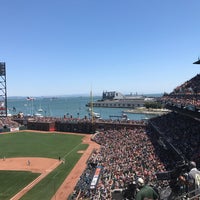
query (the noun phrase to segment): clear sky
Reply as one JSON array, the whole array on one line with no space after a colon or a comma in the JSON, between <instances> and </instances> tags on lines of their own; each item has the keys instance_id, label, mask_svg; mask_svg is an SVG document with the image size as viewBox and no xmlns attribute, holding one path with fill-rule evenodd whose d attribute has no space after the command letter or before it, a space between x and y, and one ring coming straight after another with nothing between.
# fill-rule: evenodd
<instances>
[{"instance_id":1,"label":"clear sky","mask_svg":"<svg viewBox=\"0 0 200 200\"><path fill-rule=\"evenodd\" d=\"M89 94L92 87L93 94L100 94L104 91L117 91L127 94L131 92L141 94L171 92L177 86L197 75L200 71L200 65L193 64L200 56L200 10L200 0L0 0L0 24L1 28L0 39L0 62L6 62L7 92L9 96L35 96L58 95Z\"/></svg>"}]
</instances>

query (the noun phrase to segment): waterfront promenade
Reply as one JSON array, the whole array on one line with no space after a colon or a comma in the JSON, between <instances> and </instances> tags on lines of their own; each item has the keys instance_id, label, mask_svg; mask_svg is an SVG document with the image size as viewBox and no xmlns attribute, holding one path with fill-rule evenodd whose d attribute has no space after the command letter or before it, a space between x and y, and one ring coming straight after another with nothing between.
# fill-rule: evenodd
<instances>
[{"instance_id":1,"label":"waterfront promenade","mask_svg":"<svg viewBox=\"0 0 200 200\"><path fill-rule=\"evenodd\" d=\"M129 113L140 114L146 114L159 115L166 114L172 111L168 110L170 109L156 109L150 108L148 109L144 107L138 107L138 108L126 110L122 111L125 113Z\"/></svg>"}]
</instances>

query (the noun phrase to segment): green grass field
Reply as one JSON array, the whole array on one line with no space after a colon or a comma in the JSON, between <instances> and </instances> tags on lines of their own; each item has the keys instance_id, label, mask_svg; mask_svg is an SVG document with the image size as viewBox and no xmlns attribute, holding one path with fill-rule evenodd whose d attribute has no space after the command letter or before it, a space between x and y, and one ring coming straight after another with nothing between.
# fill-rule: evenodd
<instances>
[{"instance_id":1,"label":"green grass field","mask_svg":"<svg viewBox=\"0 0 200 200\"><path fill-rule=\"evenodd\" d=\"M88 145L86 144L81 144L83 136L77 135L53 133L47 133L19 132L16 133L4 134L0 135L0 156L2 159L5 155L6 158L13 157L40 157L53 158L58 159L58 157L64 158L66 162L58 167L53 171L46 177L41 181L26 194L20 199L24 200L39 200L37 199L47 200L51 199L51 198L62 183L80 158L82 154L76 152L87 149ZM40 174L36 173L16 171L0 171L0 200L5 200L9 199L22 189L24 187L36 178Z\"/></svg>"}]
</instances>

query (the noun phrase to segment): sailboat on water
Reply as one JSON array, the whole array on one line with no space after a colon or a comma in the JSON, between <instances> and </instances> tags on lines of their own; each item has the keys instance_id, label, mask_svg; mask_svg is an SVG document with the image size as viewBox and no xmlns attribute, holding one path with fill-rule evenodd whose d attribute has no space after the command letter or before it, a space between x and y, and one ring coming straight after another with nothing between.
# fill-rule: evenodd
<instances>
[{"instance_id":1,"label":"sailboat on water","mask_svg":"<svg viewBox=\"0 0 200 200\"><path fill-rule=\"evenodd\" d=\"M42 107L41 106L41 102L40 105L38 109L38 113L42 113L43 111Z\"/></svg>"},{"instance_id":2,"label":"sailboat on water","mask_svg":"<svg viewBox=\"0 0 200 200\"><path fill-rule=\"evenodd\" d=\"M89 113L89 116L93 119L91 120L96 119L100 119L101 117L100 113L94 112L93 107L93 98L92 91L91 89L90 95L91 99L90 106L88 109Z\"/></svg>"},{"instance_id":3,"label":"sailboat on water","mask_svg":"<svg viewBox=\"0 0 200 200\"><path fill-rule=\"evenodd\" d=\"M34 116L39 117L43 117L43 113L42 115L43 111L43 110L41 106L41 101L39 107L37 111L34 115Z\"/></svg>"},{"instance_id":4,"label":"sailboat on water","mask_svg":"<svg viewBox=\"0 0 200 200\"><path fill-rule=\"evenodd\" d=\"M33 105L33 102L35 102L36 98L32 97L27 97L26 99L29 103L30 101L29 105L31 110L30 109L30 114L27 115L30 116L39 117L43 117L42 113L43 111L43 109L41 107L41 102L40 105L39 109L35 112L33 111L37 109L34 109L35 105ZM26 105L27 107L27 104Z\"/></svg>"}]
</instances>

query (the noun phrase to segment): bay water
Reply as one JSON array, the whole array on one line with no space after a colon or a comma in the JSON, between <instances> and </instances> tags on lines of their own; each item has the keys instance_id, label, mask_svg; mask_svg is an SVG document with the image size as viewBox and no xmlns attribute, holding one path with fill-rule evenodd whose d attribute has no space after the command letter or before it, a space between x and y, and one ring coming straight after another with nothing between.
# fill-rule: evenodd
<instances>
[{"instance_id":1,"label":"bay water","mask_svg":"<svg viewBox=\"0 0 200 200\"><path fill-rule=\"evenodd\" d=\"M50 117L64 117L64 115L67 117L73 116L71 117L76 118L84 118L85 116L89 117L90 112L88 107L86 107L86 104L92 100L89 96L68 96L66 97L37 97L33 99L35 100L29 100L28 101L26 97L8 97L7 105L9 114L14 115L18 114L20 112L24 113L24 115L35 115L39 113L40 114L45 117L45 116ZM100 108L95 107L94 106L93 111L100 114L102 119L117 119L117 116L120 116L121 116L123 112L127 110L127 108ZM140 114L126 113L128 117L128 119L133 120L141 120L153 117L156 115L144 114ZM95 96L97 97L93 97L93 101L95 101L102 98L99 96ZM116 117L112 118L111 116L116 116Z\"/></svg>"}]
</instances>

